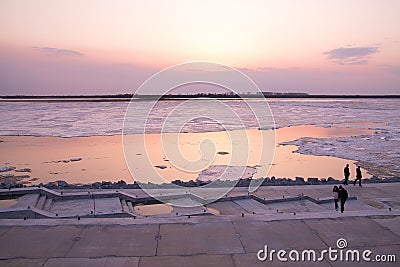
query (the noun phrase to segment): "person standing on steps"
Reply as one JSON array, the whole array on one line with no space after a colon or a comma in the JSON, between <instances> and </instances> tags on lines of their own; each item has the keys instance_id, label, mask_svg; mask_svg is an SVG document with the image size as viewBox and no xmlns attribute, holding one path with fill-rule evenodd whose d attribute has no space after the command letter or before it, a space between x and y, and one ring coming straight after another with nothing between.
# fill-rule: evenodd
<instances>
[{"instance_id":1,"label":"person standing on steps","mask_svg":"<svg viewBox=\"0 0 400 267\"><path fill-rule=\"evenodd\" d=\"M345 212L344 211L344 209L345 203L348 197L348 194L346 190L340 185L339 188L338 193L338 197L340 201L341 207L341 213Z\"/></svg>"},{"instance_id":2,"label":"person standing on steps","mask_svg":"<svg viewBox=\"0 0 400 267\"><path fill-rule=\"evenodd\" d=\"M346 167L344 169L344 177L345 179L343 184L346 185L348 185L348 181L350 174L349 164L346 164Z\"/></svg>"},{"instance_id":3,"label":"person standing on steps","mask_svg":"<svg viewBox=\"0 0 400 267\"><path fill-rule=\"evenodd\" d=\"M339 205L338 207L339 195L339 188L336 186L334 186L333 189L333 195L335 206L335 210L338 211Z\"/></svg>"},{"instance_id":4,"label":"person standing on steps","mask_svg":"<svg viewBox=\"0 0 400 267\"><path fill-rule=\"evenodd\" d=\"M353 184L356 185L357 180L359 180L359 184L360 188L362 186L361 183L362 175L360 166L359 165L356 169L356 178Z\"/></svg>"}]
</instances>

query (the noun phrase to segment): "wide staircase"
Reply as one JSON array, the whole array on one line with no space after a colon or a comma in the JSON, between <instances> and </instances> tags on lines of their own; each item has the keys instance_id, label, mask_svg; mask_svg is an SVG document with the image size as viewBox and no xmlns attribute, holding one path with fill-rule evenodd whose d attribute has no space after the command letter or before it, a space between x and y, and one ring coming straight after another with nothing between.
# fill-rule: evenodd
<instances>
[{"instance_id":1,"label":"wide staircase","mask_svg":"<svg viewBox=\"0 0 400 267\"><path fill-rule=\"evenodd\" d=\"M37 200L34 206L35 207L38 209L43 210L49 212L50 212L53 204L53 198L46 196L48 195L43 195L39 193L38 195L37 193Z\"/></svg>"}]
</instances>

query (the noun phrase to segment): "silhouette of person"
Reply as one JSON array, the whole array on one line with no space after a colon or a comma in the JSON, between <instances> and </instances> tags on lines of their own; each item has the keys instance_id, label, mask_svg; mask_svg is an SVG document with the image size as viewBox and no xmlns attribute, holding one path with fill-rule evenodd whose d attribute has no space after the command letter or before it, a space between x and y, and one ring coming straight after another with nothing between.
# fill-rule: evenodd
<instances>
[{"instance_id":1,"label":"silhouette of person","mask_svg":"<svg viewBox=\"0 0 400 267\"><path fill-rule=\"evenodd\" d=\"M349 164L346 164L346 167L344 169L344 177L345 179L343 184L346 185L348 185L348 181L350 174Z\"/></svg>"},{"instance_id":2,"label":"silhouette of person","mask_svg":"<svg viewBox=\"0 0 400 267\"><path fill-rule=\"evenodd\" d=\"M357 180L359 180L359 184L360 188L362 186L361 183L362 175L360 166L359 165L356 169L356 179L354 181L354 185L356 184Z\"/></svg>"},{"instance_id":3,"label":"silhouette of person","mask_svg":"<svg viewBox=\"0 0 400 267\"><path fill-rule=\"evenodd\" d=\"M335 206L335 210L338 211L339 205L338 207L339 195L339 188L336 186L334 186L333 189L333 195Z\"/></svg>"},{"instance_id":4,"label":"silhouette of person","mask_svg":"<svg viewBox=\"0 0 400 267\"><path fill-rule=\"evenodd\" d=\"M348 194L346 190L340 185L339 188L338 193L338 197L340 201L341 207L341 213L345 212L344 211L344 209L345 203L348 197Z\"/></svg>"}]
</instances>

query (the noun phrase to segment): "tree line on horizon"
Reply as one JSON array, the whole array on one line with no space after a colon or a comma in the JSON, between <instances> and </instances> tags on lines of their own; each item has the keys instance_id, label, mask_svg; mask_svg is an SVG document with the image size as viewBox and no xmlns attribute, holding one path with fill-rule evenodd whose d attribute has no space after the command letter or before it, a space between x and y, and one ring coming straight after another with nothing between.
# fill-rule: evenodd
<instances>
[{"instance_id":1,"label":"tree line on horizon","mask_svg":"<svg viewBox=\"0 0 400 267\"><path fill-rule=\"evenodd\" d=\"M21 99L76 99L80 98L85 99L129 99L133 98L142 99L168 99L191 98L239 98L261 98L265 97L270 98L400 98L400 95L340 95L318 94L311 94L300 92L263 92L253 93L249 92L241 94L231 92L225 93L210 93L178 94L155 95L151 94L142 95L136 94L107 94L85 95L8 95L0 96L1 99L13 99L17 100Z\"/></svg>"}]
</instances>

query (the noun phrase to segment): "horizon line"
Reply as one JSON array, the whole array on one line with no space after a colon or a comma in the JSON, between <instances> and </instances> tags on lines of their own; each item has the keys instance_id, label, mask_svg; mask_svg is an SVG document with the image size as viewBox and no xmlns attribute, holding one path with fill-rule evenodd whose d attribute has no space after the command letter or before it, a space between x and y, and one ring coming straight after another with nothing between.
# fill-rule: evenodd
<instances>
[{"instance_id":1,"label":"horizon line","mask_svg":"<svg viewBox=\"0 0 400 267\"><path fill-rule=\"evenodd\" d=\"M258 93L246 94L236 94L214 93L183 94L158 95L154 94L145 95L127 94L104 94L82 95L0 95L0 101L5 102L10 101L14 102L35 101L47 100L52 101L130 101L133 97L139 100L153 99L158 98L161 100L186 99L197 98L212 98L223 99L262 98L300 98L304 99L323 98L366 98L400 98L400 94L319 94L297 93L286 93L262 92L262 94Z\"/></svg>"}]
</instances>

